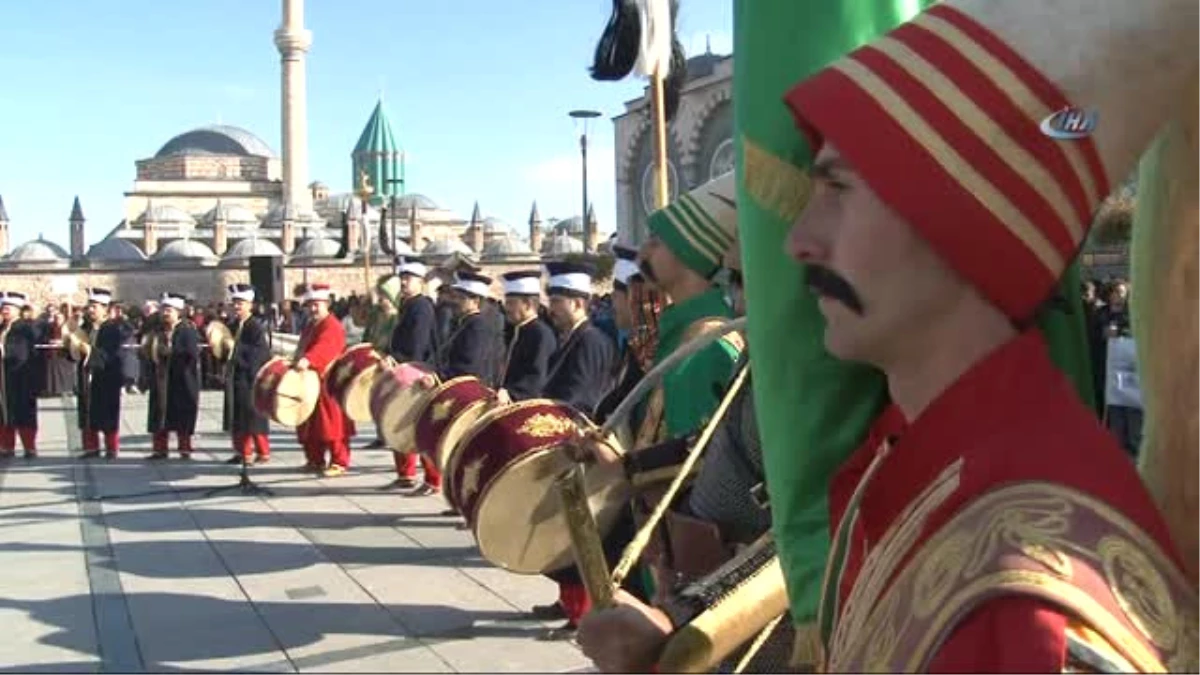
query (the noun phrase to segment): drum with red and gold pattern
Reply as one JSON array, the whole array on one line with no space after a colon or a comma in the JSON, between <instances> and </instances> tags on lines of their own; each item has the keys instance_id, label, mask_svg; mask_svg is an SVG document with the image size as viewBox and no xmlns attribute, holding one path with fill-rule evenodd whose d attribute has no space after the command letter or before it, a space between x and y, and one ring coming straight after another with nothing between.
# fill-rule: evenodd
<instances>
[{"instance_id":1,"label":"drum with red and gold pattern","mask_svg":"<svg viewBox=\"0 0 1200 675\"><path fill-rule=\"evenodd\" d=\"M407 454L415 449L415 422L432 390L423 389L417 383L427 375L432 375L437 384L436 372L425 364L417 362L405 362L379 372L371 388L370 403L371 414L381 439L393 451Z\"/></svg>"},{"instance_id":2,"label":"drum with red and gold pattern","mask_svg":"<svg viewBox=\"0 0 1200 675\"><path fill-rule=\"evenodd\" d=\"M563 447L577 438L581 425L588 431L596 428L564 404L547 399L534 399L496 408L481 416L459 443L446 469L444 488L473 531L483 557L494 564L517 573L542 574L560 569L573 563L570 537L553 482L573 464ZM585 475L588 499L602 535L610 531L632 492L620 462L588 465ZM622 454L617 442L611 438L603 441Z\"/></svg>"},{"instance_id":3,"label":"drum with red and gold pattern","mask_svg":"<svg viewBox=\"0 0 1200 675\"><path fill-rule=\"evenodd\" d=\"M256 410L273 421L288 427L296 427L305 422L312 414L316 407L320 392L320 381L317 373L311 370L299 371L292 369L290 360L276 356L264 364L256 374L253 386L253 404Z\"/></svg>"},{"instance_id":4,"label":"drum with red and gold pattern","mask_svg":"<svg viewBox=\"0 0 1200 675\"><path fill-rule=\"evenodd\" d=\"M339 403L349 418L357 422L371 421L370 404L370 392L376 373L382 368L383 358L368 342L351 347L327 366L322 379L326 393Z\"/></svg>"},{"instance_id":5,"label":"drum with red and gold pattern","mask_svg":"<svg viewBox=\"0 0 1200 675\"><path fill-rule=\"evenodd\" d=\"M415 443L417 451L433 460L444 473L447 459L455 446L476 419L496 404L495 392L476 377L462 376L447 381L435 387L416 418L415 433Z\"/></svg>"}]
</instances>

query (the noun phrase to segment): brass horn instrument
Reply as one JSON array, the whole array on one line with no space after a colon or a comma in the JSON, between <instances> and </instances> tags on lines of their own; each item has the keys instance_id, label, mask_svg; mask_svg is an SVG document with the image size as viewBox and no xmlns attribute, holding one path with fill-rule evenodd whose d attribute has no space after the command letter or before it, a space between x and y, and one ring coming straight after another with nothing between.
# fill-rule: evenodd
<instances>
[{"instance_id":1,"label":"brass horn instrument","mask_svg":"<svg viewBox=\"0 0 1200 675\"><path fill-rule=\"evenodd\" d=\"M82 361L87 359L91 350L91 343L87 332L81 327L78 319L71 317L66 322L63 327L62 343L72 361Z\"/></svg>"}]
</instances>

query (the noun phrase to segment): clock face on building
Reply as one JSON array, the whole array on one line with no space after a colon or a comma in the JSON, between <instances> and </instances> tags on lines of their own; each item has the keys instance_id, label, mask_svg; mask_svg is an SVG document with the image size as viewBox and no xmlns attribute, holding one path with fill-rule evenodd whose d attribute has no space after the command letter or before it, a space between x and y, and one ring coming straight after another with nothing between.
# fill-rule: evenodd
<instances>
[{"instance_id":1,"label":"clock face on building","mask_svg":"<svg viewBox=\"0 0 1200 675\"><path fill-rule=\"evenodd\" d=\"M657 210L656 187L656 178L654 165L652 161L644 169L641 181L641 194L643 209L647 215ZM675 165L668 160L667 165L668 190L667 203L673 202L679 194L678 177Z\"/></svg>"},{"instance_id":2,"label":"clock face on building","mask_svg":"<svg viewBox=\"0 0 1200 675\"><path fill-rule=\"evenodd\" d=\"M735 170L735 147L732 139L726 139L720 143L714 152L709 164L709 181Z\"/></svg>"}]
</instances>

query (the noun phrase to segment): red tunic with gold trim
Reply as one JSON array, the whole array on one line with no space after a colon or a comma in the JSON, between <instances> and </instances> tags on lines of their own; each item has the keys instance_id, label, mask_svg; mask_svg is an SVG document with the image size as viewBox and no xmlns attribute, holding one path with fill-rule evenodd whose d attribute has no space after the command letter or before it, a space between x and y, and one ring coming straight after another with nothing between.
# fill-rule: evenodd
<instances>
[{"instance_id":1,"label":"red tunic with gold trim","mask_svg":"<svg viewBox=\"0 0 1200 675\"><path fill-rule=\"evenodd\" d=\"M1031 331L1004 344L958 379L908 426L894 406L880 419L865 445L840 469L831 486L830 505L834 537L821 612L829 671L1061 672L1068 664L1068 628L1078 616L1101 617L1109 610L1139 643L1110 662L1140 668L1137 653L1150 654L1169 667L1195 661L1196 601L1182 575L1164 523L1127 456L1080 401L1066 378L1052 365L1040 334ZM1084 600L1075 605L1069 588L1082 588ZM1135 542L1139 555L1115 540Z\"/></svg>"},{"instance_id":2,"label":"red tunic with gold trim","mask_svg":"<svg viewBox=\"0 0 1200 675\"><path fill-rule=\"evenodd\" d=\"M308 420L297 427L297 435L301 444L329 443L334 441L347 440L355 434L354 424L345 414L338 403L326 393L323 383L325 370L331 362L344 352L346 344L345 332L342 323L331 313L321 320L309 325L303 330L300 338L301 352L297 357L308 358L310 368L321 375L322 384L316 409Z\"/></svg>"}]
</instances>

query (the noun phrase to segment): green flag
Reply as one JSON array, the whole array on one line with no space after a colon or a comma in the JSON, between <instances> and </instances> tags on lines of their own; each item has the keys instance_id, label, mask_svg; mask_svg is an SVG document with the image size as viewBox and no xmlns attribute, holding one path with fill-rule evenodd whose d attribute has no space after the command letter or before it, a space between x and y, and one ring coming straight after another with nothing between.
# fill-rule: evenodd
<instances>
[{"instance_id":1,"label":"green flag","mask_svg":"<svg viewBox=\"0 0 1200 675\"><path fill-rule=\"evenodd\" d=\"M916 15L931 0L832 0L800 3L793 0L735 0L734 73L735 141L738 149L738 214L748 308L750 345L756 365L753 383L777 546L787 581L793 618L799 625L814 621L829 542L827 487L833 471L855 449L888 398L883 375L870 368L835 360L823 350L824 323L813 296L803 287L800 267L783 252L785 236L807 199L808 182L804 172L810 161L810 150L781 99L792 85L849 51ZM1091 392L1077 273L1073 268L1062 285L1074 313L1051 312L1045 325L1051 324L1050 343L1058 364L1064 365L1082 392Z\"/></svg>"}]
</instances>

